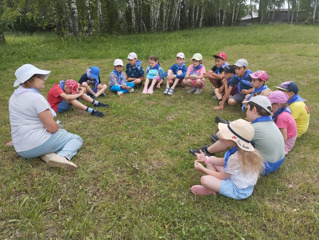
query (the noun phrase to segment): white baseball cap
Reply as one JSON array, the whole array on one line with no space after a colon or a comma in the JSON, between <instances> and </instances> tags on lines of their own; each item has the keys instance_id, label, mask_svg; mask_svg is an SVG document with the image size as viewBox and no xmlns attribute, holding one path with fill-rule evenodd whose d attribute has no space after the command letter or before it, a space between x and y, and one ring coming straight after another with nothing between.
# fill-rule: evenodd
<instances>
[{"instance_id":1,"label":"white baseball cap","mask_svg":"<svg viewBox=\"0 0 319 240\"><path fill-rule=\"evenodd\" d=\"M247 60L243 59L241 59L237 60L237 61L234 65L238 67L243 67L243 66L247 68L248 67L248 63Z\"/></svg>"},{"instance_id":2,"label":"white baseball cap","mask_svg":"<svg viewBox=\"0 0 319 240\"><path fill-rule=\"evenodd\" d=\"M272 114L272 110L271 112L272 106L270 101L267 97L260 95L256 96L251 98L251 99L247 101L244 101L241 103L245 104L251 102L253 102L258 105L264 109L270 114Z\"/></svg>"},{"instance_id":3,"label":"white baseball cap","mask_svg":"<svg viewBox=\"0 0 319 240\"><path fill-rule=\"evenodd\" d=\"M131 52L130 54L129 52L127 59L133 60L131 59L137 59L137 54L133 52Z\"/></svg>"},{"instance_id":4,"label":"white baseball cap","mask_svg":"<svg viewBox=\"0 0 319 240\"><path fill-rule=\"evenodd\" d=\"M45 81L48 77L50 73L50 71L44 70L39 69L34 66L31 64L24 64L24 65L20 67L16 70L15 75L17 79L14 83L14 87L18 86L21 84L22 84L31 78L34 74L44 75L44 77Z\"/></svg>"},{"instance_id":5,"label":"white baseball cap","mask_svg":"<svg viewBox=\"0 0 319 240\"><path fill-rule=\"evenodd\" d=\"M123 66L123 61L120 59L115 59L114 62L114 64L112 65L117 66Z\"/></svg>"},{"instance_id":6,"label":"white baseball cap","mask_svg":"<svg viewBox=\"0 0 319 240\"><path fill-rule=\"evenodd\" d=\"M175 56L183 59L185 59L185 57L184 53L180 52Z\"/></svg>"}]
</instances>

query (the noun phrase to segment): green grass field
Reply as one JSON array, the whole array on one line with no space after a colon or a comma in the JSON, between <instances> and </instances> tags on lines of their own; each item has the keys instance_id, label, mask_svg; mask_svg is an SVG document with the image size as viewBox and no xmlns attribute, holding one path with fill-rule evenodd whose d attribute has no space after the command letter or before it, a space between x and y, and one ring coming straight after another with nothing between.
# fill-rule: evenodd
<instances>
[{"instance_id":1,"label":"green grass field","mask_svg":"<svg viewBox=\"0 0 319 240\"><path fill-rule=\"evenodd\" d=\"M73 39L57 39L54 34L36 35L6 35L7 44L0 47L1 94L0 131L1 146L0 177L0 239L317 239L319 235L319 199L318 175L319 163L318 151L319 137L318 119L319 113L318 102L319 26L273 26L230 27L123 36L117 35L78 40ZM190 65L192 55L196 52L202 53L207 71L215 64L212 55L224 50L228 56L227 61L233 65L238 58L247 58L251 71L266 70L270 78L267 86L272 87L290 79L297 83L311 113L310 127L307 133L298 139L293 150L287 157L283 165L276 173L260 178L251 197L240 202L221 196L194 196L189 189L193 184L199 184L201 175L193 167L194 157L187 152L192 147L201 147L205 144L211 144L210 135L216 131L217 127L213 120L217 115L232 120L245 117L239 107L227 107L222 111L212 110L218 104L211 97L212 86L207 82L203 94L195 96L186 93L186 88L178 88L172 97L163 95L164 87L150 95L141 95L142 89L120 97L107 91L107 96L98 98L102 102L110 104L110 109L101 109L106 115L102 118L96 118L75 109L58 116L67 131L80 135L85 143L73 160L80 168L74 172L69 172L59 169L51 169L39 159L25 160L18 156L12 147L4 146L11 139L8 111L8 101L13 91L14 71L24 63L31 63L40 68L52 71L44 89L41 93L45 96L52 85L62 79L79 79L87 67L100 66L102 81L107 83L114 59L121 58L126 62L127 53L135 51L146 70L149 56L154 54L159 57L161 65L165 71L174 63L176 53L182 51L186 56L186 65Z\"/></svg>"}]
</instances>

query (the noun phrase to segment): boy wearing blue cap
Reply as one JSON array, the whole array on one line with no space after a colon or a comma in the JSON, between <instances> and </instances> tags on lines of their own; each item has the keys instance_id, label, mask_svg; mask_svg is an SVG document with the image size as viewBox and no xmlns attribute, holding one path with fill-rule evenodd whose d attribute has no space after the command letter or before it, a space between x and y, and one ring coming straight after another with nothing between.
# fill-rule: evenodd
<instances>
[{"instance_id":1,"label":"boy wearing blue cap","mask_svg":"<svg viewBox=\"0 0 319 240\"><path fill-rule=\"evenodd\" d=\"M100 69L96 66L91 67L93 68L87 68L86 73L83 74L78 82L82 87L86 89L86 93L94 98L95 98L101 95L101 94L105 95L104 93L107 88L107 85L105 84L101 84L100 75Z\"/></svg>"},{"instance_id":2,"label":"boy wearing blue cap","mask_svg":"<svg viewBox=\"0 0 319 240\"><path fill-rule=\"evenodd\" d=\"M289 98L288 99L288 105L291 111L291 113L296 122L297 128L297 137L299 137L305 133L308 130L310 117L310 113L308 108L304 102L306 100L302 98L301 97L298 93L299 89L295 83L291 81L287 81L283 83L278 87L275 87L280 90L285 91Z\"/></svg>"}]
</instances>

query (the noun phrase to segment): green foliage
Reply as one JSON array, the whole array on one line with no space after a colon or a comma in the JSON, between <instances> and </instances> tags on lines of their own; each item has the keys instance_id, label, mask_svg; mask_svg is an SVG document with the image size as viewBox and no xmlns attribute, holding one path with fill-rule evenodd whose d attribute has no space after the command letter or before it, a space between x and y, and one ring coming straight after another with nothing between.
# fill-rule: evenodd
<instances>
[{"instance_id":1,"label":"green foliage","mask_svg":"<svg viewBox=\"0 0 319 240\"><path fill-rule=\"evenodd\" d=\"M0 104L1 173L0 178L0 239L314 239L319 235L318 174L318 121L319 113L317 104L318 78L316 71L319 53L319 35L318 26L285 26L266 26L210 28L163 33L142 34L75 39L71 38L59 39L54 34L8 35L6 46L0 46L0 68L3 77ZM14 71L24 63L31 63L40 68L52 70L45 89L41 93L45 96L51 86L62 79L74 78L78 80L88 66L98 65L101 69L102 82L107 82L115 58L125 59L130 51L136 52L145 70L148 64L147 59L152 53L158 56L165 71L174 63L176 52L183 51L186 56L186 65L190 65L192 53L202 52L206 69L210 69L214 64L213 54L224 50L228 56L228 61L231 65L239 58L247 59L251 70L265 69L270 77L268 84L270 88L286 80L293 80L299 85L301 97L306 98L311 114L310 128L306 134L300 138L280 169L276 173L260 178L251 197L242 201L237 201L221 196L193 196L189 189L194 184L199 184L201 174L193 169L194 157L187 152L192 147L199 147L210 143L210 135L218 129L213 120L217 115L232 120L245 117L239 108L226 106L224 111L213 111L218 102L211 99L212 86L207 82L203 93L198 96L187 94L185 88L177 88L173 97L163 96L163 87L152 95L141 95L142 88L120 97L107 91L107 96L98 98L102 102L111 104L103 118L96 118L75 109L58 116L68 131L80 135L84 141L84 145L73 160L80 168L74 172L67 172L60 169L49 169L39 158L28 160L21 159L13 149L3 144L11 139L8 111L8 101L13 91Z\"/></svg>"}]
</instances>

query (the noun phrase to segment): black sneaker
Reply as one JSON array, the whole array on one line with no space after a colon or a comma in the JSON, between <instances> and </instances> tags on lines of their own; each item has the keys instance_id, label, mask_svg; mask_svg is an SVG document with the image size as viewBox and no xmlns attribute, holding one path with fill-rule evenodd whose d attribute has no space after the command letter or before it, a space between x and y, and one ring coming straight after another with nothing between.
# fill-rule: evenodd
<instances>
[{"instance_id":1,"label":"black sneaker","mask_svg":"<svg viewBox=\"0 0 319 240\"><path fill-rule=\"evenodd\" d=\"M108 108L110 106L108 104L104 104L100 102L96 105L94 106L97 107L104 107Z\"/></svg>"},{"instance_id":2,"label":"black sneaker","mask_svg":"<svg viewBox=\"0 0 319 240\"><path fill-rule=\"evenodd\" d=\"M217 142L219 139L217 135L216 134L212 134L211 137L211 138L213 142Z\"/></svg>"},{"instance_id":3,"label":"black sneaker","mask_svg":"<svg viewBox=\"0 0 319 240\"><path fill-rule=\"evenodd\" d=\"M215 122L217 123L221 123L219 122L227 124L231 123L227 120L223 119L219 117L215 117Z\"/></svg>"},{"instance_id":4,"label":"black sneaker","mask_svg":"<svg viewBox=\"0 0 319 240\"><path fill-rule=\"evenodd\" d=\"M139 89L141 84L137 84L136 86L135 84L135 89Z\"/></svg>"},{"instance_id":5,"label":"black sneaker","mask_svg":"<svg viewBox=\"0 0 319 240\"><path fill-rule=\"evenodd\" d=\"M102 117L105 115L103 113L95 110L93 110L91 114L93 116Z\"/></svg>"},{"instance_id":6,"label":"black sneaker","mask_svg":"<svg viewBox=\"0 0 319 240\"><path fill-rule=\"evenodd\" d=\"M200 149L206 156L213 156L216 154L209 153L207 147L207 145L206 145L202 148L194 149L190 149L189 153L193 154L195 156L197 155L194 153L200 153Z\"/></svg>"}]
</instances>

